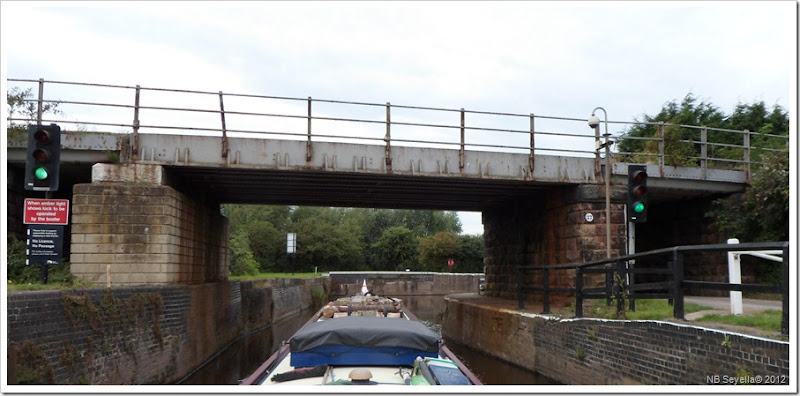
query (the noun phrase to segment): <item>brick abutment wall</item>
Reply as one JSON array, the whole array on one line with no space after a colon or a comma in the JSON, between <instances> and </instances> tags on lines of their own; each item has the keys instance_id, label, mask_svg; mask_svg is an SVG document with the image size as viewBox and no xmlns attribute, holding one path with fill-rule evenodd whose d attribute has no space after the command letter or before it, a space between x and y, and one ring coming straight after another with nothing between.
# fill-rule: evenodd
<instances>
[{"instance_id":1,"label":"brick abutment wall","mask_svg":"<svg viewBox=\"0 0 800 396\"><path fill-rule=\"evenodd\" d=\"M60 291L15 292L8 295L8 366L9 383L48 384L169 384L179 380L241 335L262 329L321 302L317 296L327 295L327 281L320 278L302 280L236 281L184 286L146 286Z\"/></svg>"},{"instance_id":2,"label":"brick abutment wall","mask_svg":"<svg viewBox=\"0 0 800 396\"><path fill-rule=\"evenodd\" d=\"M486 276L486 295L512 299L516 299L516 266L548 266L596 260L606 258L606 220L604 192L600 191L598 186L587 185L574 188L554 189L540 195L533 196L529 199L487 209L483 212ZM625 191L614 190L612 194L611 215L611 256L626 255L626 227L624 215L624 204L618 201ZM550 272L550 284L554 287L574 287L574 271L563 270ZM525 284L542 285L542 271L526 273ZM591 221L587 220L587 214L591 214ZM537 298L529 292L529 298Z\"/></svg>"},{"instance_id":3,"label":"brick abutment wall","mask_svg":"<svg viewBox=\"0 0 800 396\"><path fill-rule=\"evenodd\" d=\"M701 328L668 322L589 319L556 319L539 315L494 309L447 296L447 306L442 325L443 336L449 341L457 342L569 385L678 384L687 385L724 384L734 378L777 379L781 385L789 385L789 343L744 335Z\"/></svg>"}]
</instances>

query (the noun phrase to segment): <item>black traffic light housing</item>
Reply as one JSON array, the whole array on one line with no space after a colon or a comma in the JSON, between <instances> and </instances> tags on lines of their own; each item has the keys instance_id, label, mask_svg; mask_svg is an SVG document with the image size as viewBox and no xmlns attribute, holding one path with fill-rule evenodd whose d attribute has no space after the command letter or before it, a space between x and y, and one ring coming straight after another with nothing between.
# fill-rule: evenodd
<instances>
[{"instance_id":1,"label":"black traffic light housing","mask_svg":"<svg viewBox=\"0 0 800 396\"><path fill-rule=\"evenodd\" d=\"M648 204L647 199L648 190L647 183L648 178L646 165L628 165L628 179L627 202L628 207L627 214L627 218L628 222L637 223L645 223L647 219Z\"/></svg>"},{"instance_id":2,"label":"black traffic light housing","mask_svg":"<svg viewBox=\"0 0 800 396\"><path fill-rule=\"evenodd\" d=\"M61 137L61 130L59 126L55 124L50 124L49 126L29 125L28 130L28 136L24 186L26 190L43 191L57 191L59 186L59 180Z\"/></svg>"}]
</instances>

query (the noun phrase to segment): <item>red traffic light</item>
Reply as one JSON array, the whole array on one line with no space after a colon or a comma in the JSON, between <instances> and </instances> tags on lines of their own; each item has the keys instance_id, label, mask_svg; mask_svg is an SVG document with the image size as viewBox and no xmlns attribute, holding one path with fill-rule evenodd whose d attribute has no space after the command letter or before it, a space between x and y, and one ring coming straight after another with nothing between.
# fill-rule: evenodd
<instances>
[{"instance_id":1,"label":"red traffic light","mask_svg":"<svg viewBox=\"0 0 800 396\"><path fill-rule=\"evenodd\" d=\"M645 181L647 177L647 173L644 171L639 170L641 171L635 171L633 177L633 181L637 183L641 183Z\"/></svg>"},{"instance_id":2,"label":"red traffic light","mask_svg":"<svg viewBox=\"0 0 800 396\"><path fill-rule=\"evenodd\" d=\"M49 144L51 139L50 140L50 136L49 132L43 129L38 129L34 134L34 139L37 143L42 144Z\"/></svg>"}]
</instances>

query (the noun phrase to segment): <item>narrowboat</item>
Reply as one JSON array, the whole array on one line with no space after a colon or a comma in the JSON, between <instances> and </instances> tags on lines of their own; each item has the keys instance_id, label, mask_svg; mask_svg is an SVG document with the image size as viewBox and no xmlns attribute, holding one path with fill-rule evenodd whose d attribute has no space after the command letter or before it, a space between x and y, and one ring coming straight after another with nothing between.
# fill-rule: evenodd
<instances>
[{"instance_id":1,"label":"narrowboat","mask_svg":"<svg viewBox=\"0 0 800 396\"><path fill-rule=\"evenodd\" d=\"M298 385L393 385L404 386L427 385L482 385L481 381L448 349L440 338L405 307L400 299L374 296L366 295L344 297L329 303L318 311L287 341L254 372L240 383L244 385L277 386Z\"/></svg>"}]
</instances>

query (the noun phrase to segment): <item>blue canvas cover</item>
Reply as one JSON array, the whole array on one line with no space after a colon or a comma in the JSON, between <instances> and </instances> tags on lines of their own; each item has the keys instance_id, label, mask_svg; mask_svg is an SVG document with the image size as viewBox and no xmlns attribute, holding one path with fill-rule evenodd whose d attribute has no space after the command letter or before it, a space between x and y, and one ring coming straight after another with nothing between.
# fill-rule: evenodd
<instances>
[{"instance_id":1,"label":"blue canvas cover","mask_svg":"<svg viewBox=\"0 0 800 396\"><path fill-rule=\"evenodd\" d=\"M290 364L294 367L309 367L323 364L336 365L403 365L412 366L416 356L437 357L439 350L439 340L435 333L420 322L394 318L350 316L311 323L296 333L290 341Z\"/></svg>"}]
</instances>

